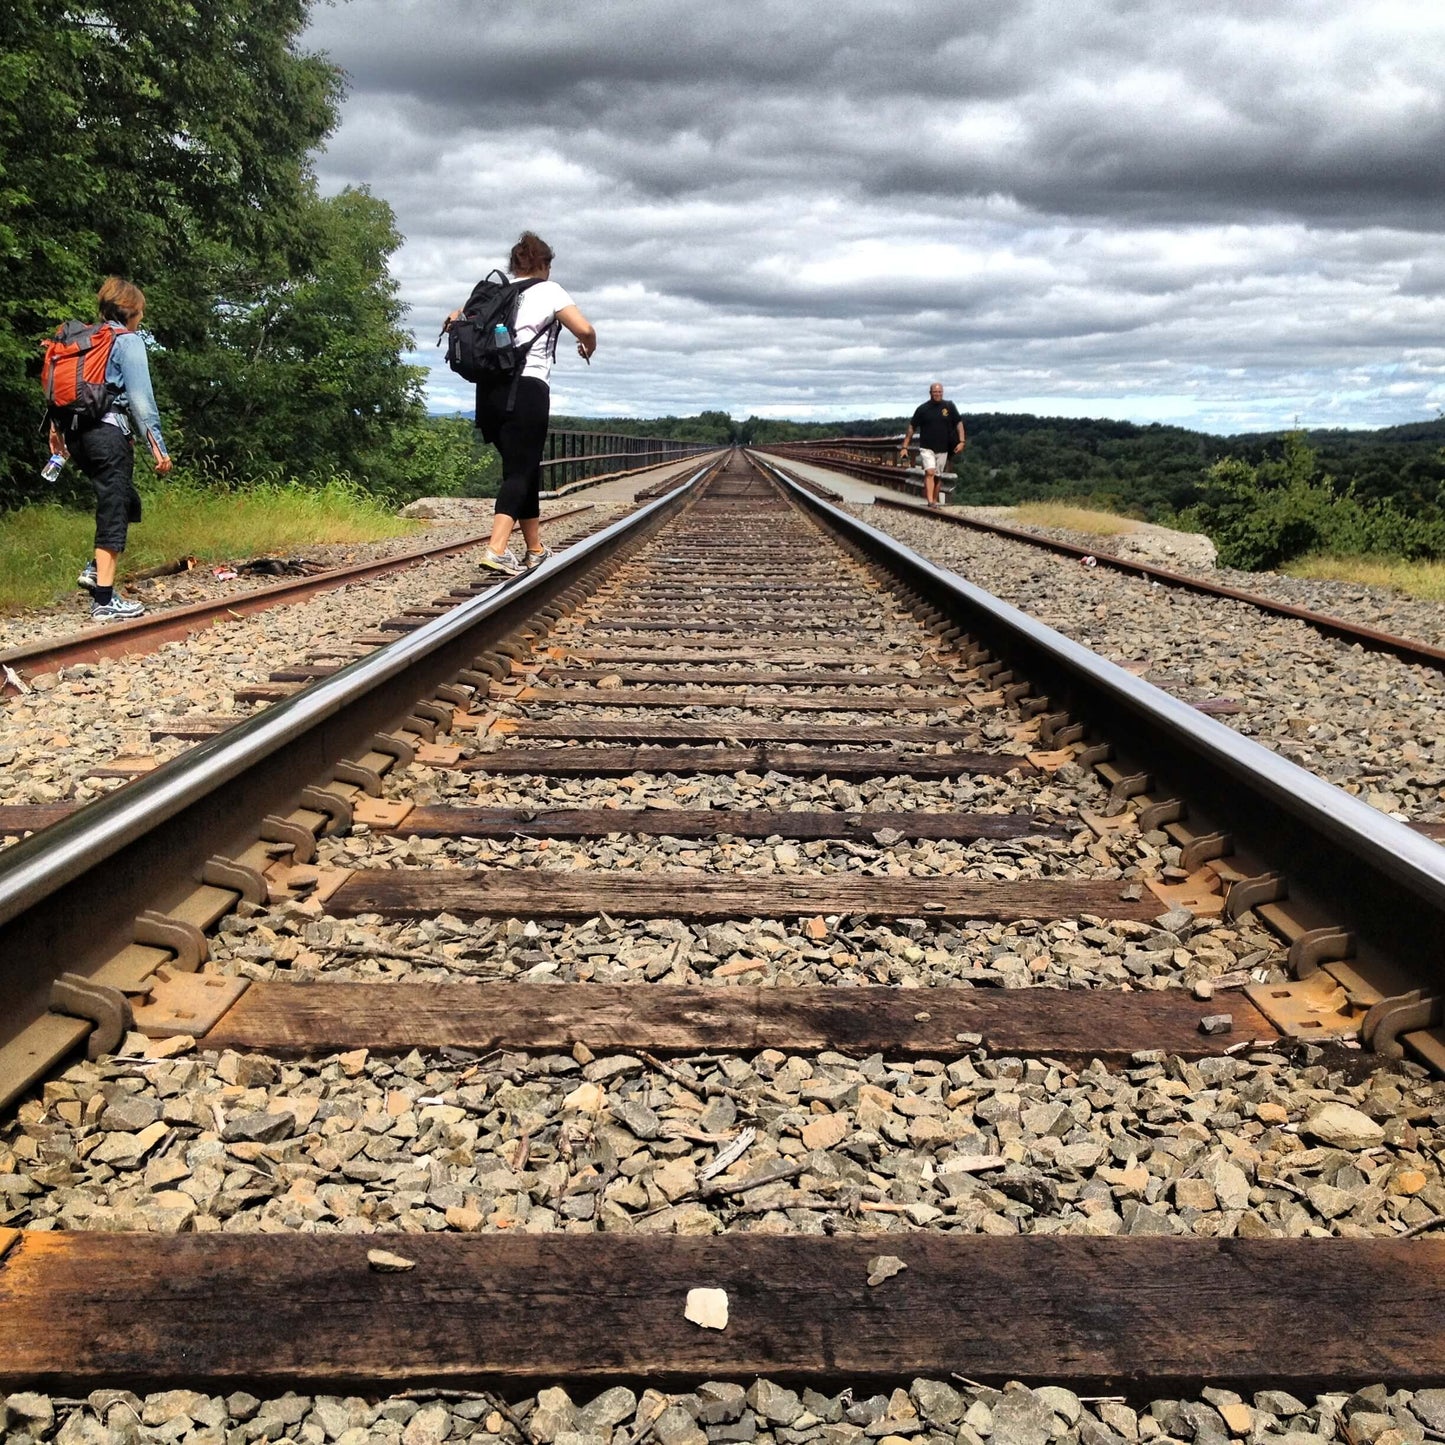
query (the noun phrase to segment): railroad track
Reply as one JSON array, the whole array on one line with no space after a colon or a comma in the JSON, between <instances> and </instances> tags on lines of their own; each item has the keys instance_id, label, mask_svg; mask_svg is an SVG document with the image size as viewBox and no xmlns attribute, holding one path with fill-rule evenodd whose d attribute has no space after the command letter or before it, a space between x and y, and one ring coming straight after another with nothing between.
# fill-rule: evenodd
<instances>
[{"instance_id":1,"label":"railroad track","mask_svg":"<svg viewBox=\"0 0 1445 1445\"><path fill-rule=\"evenodd\" d=\"M1082 1392L1424 1385L1442 1376L1440 1097L1415 1060L1442 1060L1437 971L1445 877L1435 846L924 561L758 463L734 455L511 585L439 607L383 649L335 671L300 668L274 678L270 705L135 784L0 854L0 1089L16 1111L0 1142L0 1386L12 1390L255 1391L284 1423L283 1396L459 1389L485 1433L538 1440L627 1426L626 1441L836 1440L957 1430L965 1409L1024 1410L1017 1393L964 1395L957 1382L1034 1381L1067 1418ZM635 1382L685 1393L682 1403L606 1393L580 1414L548 1387L621 1390ZM389 1419L415 1426L417 1403L391 1394ZM904 1387L864 1406L859 1387Z\"/></svg>"},{"instance_id":2,"label":"railroad track","mask_svg":"<svg viewBox=\"0 0 1445 1445\"><path fill-rule=\"evenodd\" d=\"M79 632L0 651L0 696L14 695L26 687L30 678L79 663L149 654L170 642L230 618L295 604L321 592L352 585L424 562L474 549L487 541L490 533L481 533L434 545L189 604L154 610L129 622L86 628ZM594 506L587 502L547 516L552 524L589 512Z\"/></svg>"},{"instance_id":3,"label":"railroad track","mask_svg":"<svg viewBox=\"0 0 1445 1445\"><path fill-rule=\"evenodd\" d=\"M932 509L914 501L875 495L873 505L925 517L942 525L969 529L1078 559L1091 558L1095 564L1147 579L1164 586L1240 602L1267 614L1298 620L1331 637L1432 669L1445 669L1445 648L1335 615L1285 602L1261 593L1225 585L1195 573L1181 572L1108 551L1107 539L1085 546L1024 528L984 520L951 510ZM791 444L767 448L765 455L786 461L802 461L889 487L900 485L900 468L872 463L803 445Z\"/></svg>"}]
</instances>

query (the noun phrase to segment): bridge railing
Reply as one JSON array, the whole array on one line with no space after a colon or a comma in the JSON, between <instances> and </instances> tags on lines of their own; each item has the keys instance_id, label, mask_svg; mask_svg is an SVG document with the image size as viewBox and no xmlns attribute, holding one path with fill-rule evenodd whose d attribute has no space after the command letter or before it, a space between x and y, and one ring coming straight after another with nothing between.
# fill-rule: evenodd
<instances>
[{"instance_id":1,"label":"bridge railing","mask_svg":"<svg viewBox=\"0 0 1445 1445\"><path fill-rule=\"evenodd\" d=\"M692 457L701 453L718 450L718 444L680 441L662 438L629 436L625 434L569 431L550 431L546 439L542 463L545 490L555 495L584 481L592 482L606 477Z\"/></svg>"},{"instance_id":2,"label":"bridge railing","mask_svg":"<svg viewBox=\"0 0 1445 1445\"><path fill-rule=\"evenodd\" d=\"M912 457L905 461L901 454L902 435L883 438L863 437L841 437L761 444L755 449L801 461L812 461L870 482L879 483L902 491L923 492L923 471L912 464ZM941 477L951 482L952 474L942 472Z\"/></svg>"}]
</instances>

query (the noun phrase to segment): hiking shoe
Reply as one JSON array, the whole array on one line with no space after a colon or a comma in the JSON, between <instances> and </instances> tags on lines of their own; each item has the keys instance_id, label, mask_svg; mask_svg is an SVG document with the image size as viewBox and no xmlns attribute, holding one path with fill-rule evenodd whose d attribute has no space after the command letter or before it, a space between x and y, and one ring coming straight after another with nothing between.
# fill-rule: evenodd
<instances>
[{"instance_id":1,"label":"hiking shoe","mask_svg":"<svg viewBox=\"0 0 1445 1445\"><path fill-rule=\"evenodd\" d=\"M114 594L110 602L106 603L94 602L91 611L91 620L97 622L128 621L142 616L146 610L140 602Z\"/></svg>"},{"instance_id":2,"label":"hiking shoe","mask_svg":"<svg viewBox=\"0 0 1445 1445\"><path fill-rule=\"evenodd\" d=\"M515 559L509 550L505 550L501 555L496 554L488 547L484 547L479 563L482 568L510 577L519 576L524 569Z\"/></svg>"},{"instance_id":3,"label":"hiking shoe","mask_svg":"<svg viewBox=\"0 0 1445 1445\"><path fill-rule=\"evenodd\" d=\"M540 551L534 552L530 550L526 551L524 564L525 570L531 570L539 566L554 555L553 550L544 545Z\"/></svg>"},{"instance_id":4,"label":"hiking shoe","mask_svg":"<svg viewBox=\"0 0 1445 1445\"><path fill-rule=\"evenodd\" d=\"M77 587L86 590L93 590L97 584L97 580L94 560L92 559L79 574L76 580Z\"/></svg>"}]
</instances>

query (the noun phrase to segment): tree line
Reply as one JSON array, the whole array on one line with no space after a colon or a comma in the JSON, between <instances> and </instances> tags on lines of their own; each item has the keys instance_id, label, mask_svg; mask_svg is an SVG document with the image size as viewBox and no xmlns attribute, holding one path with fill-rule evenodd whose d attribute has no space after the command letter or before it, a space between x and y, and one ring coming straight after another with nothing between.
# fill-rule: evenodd
<instances>
[{"instance_id":1,"label":"tree line","mask_svg":"<svg viewBox=\"0 0 1445 1445\"><path fill-rule=\"evenodd\" d=\"M954 465L959 481L953 500L978 505L1007 505L1040 500L1076 501L1137 518L1206 532L1215 540L1225 564L1258 571L1312 552L1416 558L1445 558L1445 419L1374 430L1298 430L1222 437L1178 427L1086 418L1051 418L1024 414L964 414L969 446ZM907 416L861 418L840 422L797 422L752 417L738 423L719 411L692 418L665 418L646 423L578 421L579 428L651 427L651 434L745 446L840 437L901 437Z\"/></svg>"},{"instance_id":2,"label":"tree line","mask_svg":"<svg viewBox=\"0 0 1445 1445\"><path fill-rule=\"evenodd\" d=\"M360 187L321 196L309 158L335 127L346 80L338 67L299 45L312 0L6 0L0 22L0 509L54 496L37 475L44 452L38 379L40 342L65 318L94 316L94 289L111 272L139 282L149 298L145 325L162 359L152 371L173 451L213 483L350 476L368 489L399 501L425 492L486 495L495 489L496 462L464 418L426 415L422 369L404 362L411 339L389 261L402 242L389 204ZM1010 414L966 415L970 444L959 465L963 500L1000 504L1043 498L1084 499L1150 520L1189 519L1225 538L1234 558L1271 558L1333 529L1341 545L1445 556L1445 420L1368 432L1333 430L1223 438L1178 427ZM554 428L745 445L837 435L897 436L907 416L809 424L708 411L694 417L608 420L554 417Z\"/></svg>"},{"instance_id":3,"label":"tree line","mask_svg":"<svg viewBox=\"0 0 1445 1445\"><path fill-rule=\"evenodd\" d=\"M412 495L435 464L462 475L480 464L470 436L425 416L421 371L402 360L411 340L388 262L401 241L388 203L360 188L322 197L308 159L335 126L345 78L336 66L298 46L312 0L5 0L0 30L0 507L51 495L35 476L40 461L39 344L64 318L94 319L97 282L112 272L138 282L147 294L146 330L163 359L152 371L176 455L221 481L351 474L375 491Z\"/></svg>"}]
</instances>

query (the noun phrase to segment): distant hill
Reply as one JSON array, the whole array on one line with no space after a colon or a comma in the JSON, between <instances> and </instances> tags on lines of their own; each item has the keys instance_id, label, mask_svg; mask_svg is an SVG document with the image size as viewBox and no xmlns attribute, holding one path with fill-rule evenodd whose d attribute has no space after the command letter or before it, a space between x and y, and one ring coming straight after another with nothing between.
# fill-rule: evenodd
<instances>
[{"instance_id":1,"label":"distant hill","mask_svg":"<svg viewBox=\"0 0 1445 1445\"><path fill-rule=\"evenodd\" d=\"M960 497L984 505L1053 498L1081 498L1151 520L1196 504L1207 469L1220 458L1235 457L1255 465L1280 458L1288 431L1223 437L1179 427L1089 418L1038 417L1030 414L964 413L969 445L960 464ZM1445 419L1371 430L1315 429L1304 434L1318 456L1320 471L1332 478L1338 490L1351 489L1363 501L1390 500L1409 513L1433 514L1445 507ZM739 424L723 412L707 412L698 417L637 419L553 418L554 429L605 430L741 445L842 436L889 436L903 433L908 417L862 418L844 422L806 423L751 417Z\"/></svg>"}]
</instances>

